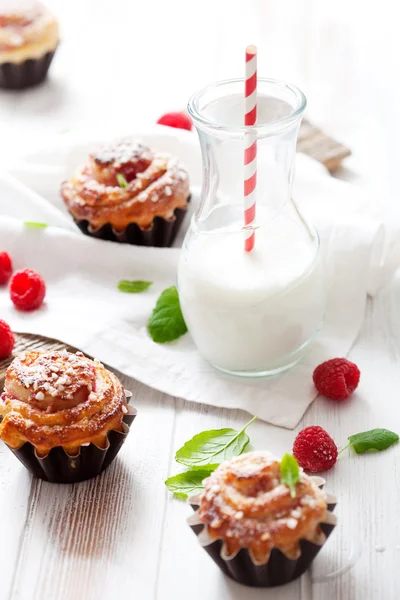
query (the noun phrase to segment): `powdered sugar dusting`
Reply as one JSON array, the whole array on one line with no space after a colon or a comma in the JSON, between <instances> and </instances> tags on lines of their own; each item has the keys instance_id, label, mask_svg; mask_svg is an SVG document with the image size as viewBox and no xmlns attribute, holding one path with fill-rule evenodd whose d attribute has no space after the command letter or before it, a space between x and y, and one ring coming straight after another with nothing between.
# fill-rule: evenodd
<instances>
[{"instance_id":1,"label":"powdered sugar dusting","mask_svg":"<svg viewBox=\"0 0 400 600\"><path fill-rule=\"evenodd\" d=\"M17 357L13 362L9 370L21 385L27 389L32 388L32 398L44 404L42 409L46 409L46 400L51 403L53 398L65 399L69 401L73 400L76 393L84 386L91 393L95 365L81 353L71 354L64 350L45 353L27 352L21 357ZM97 360L96 366L102 366Z\"/></svg>"},{"instance_id":2,"label":"powdered sugar dusting","mask_svg":"<svg viewBox=\"0 0 400 600\"><path fill-rule=\"evenodd\" d=\"M289 518L288 520L287 518L286 524L289 529L295 529L297 526L298 522L297 520L293 518Z\"/></svg>"},{"instance_id":3,"label":"powdered sugar dusting","mask_svg":"<svg viewBox=\"0 0 400 600\"><path fill-rule=\"evenodd\" d=\"M151 202L160 203L160 210L173 211L182 205L189 196L188 176L182 164L174 157L166 153L155 153L138 141L127 139L110 144L91 154L88 162L81 167L72 179L62 184L62 195L77 219L86 218L95 229L104 207L123 211L125 207L130 211L131 204ZM121 187L118 179L122 175L128 184ZM90 207L91 215L81 209Z\"/></svg>"},{"instance_id":4,"label":"powdered sugar dusting","mask_svg":"<svg viewBox=\"0 0 400 600\"><path fill-rule=\"evenodd\" d=\"M250 452L224 462L204 481L205 489L200 498L199 518L206 525L209 535L225 541L226 555L235 555L240 548L246 548L253 553L257 561L267 561L271 551L275 547L280 549L289 558L295 559L301 551L298 541L305 535L307 539L317 543L320 533L319 524L326 518L327 510L324 492L319 489L308 475L301 473L300 481L296 486L296 496L292 498L289 488L281 483L280 471L281 467L280 461L268 452Z\"/></svg>"},{"instance_id":5,"label":"powdered sugar dusting","mask_svg":"<svg viewBox=\"0 0 400 600\"><path fill-rule=\"evenodd\" d=\"M304 506L309 506L312 508L314 508L316 506L316 502L314 498L311 496L307 495L300 499L300 504Z\"/></svg>"}]
</instances>

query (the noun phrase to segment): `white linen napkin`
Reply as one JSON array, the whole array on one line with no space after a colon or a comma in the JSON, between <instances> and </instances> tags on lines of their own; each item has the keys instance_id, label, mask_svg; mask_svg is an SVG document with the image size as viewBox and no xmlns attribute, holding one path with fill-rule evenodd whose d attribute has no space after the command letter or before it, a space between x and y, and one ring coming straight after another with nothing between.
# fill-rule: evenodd
<instances>
[{"instance_id":1,"label":"white linen napkin","mask_svg":"<svg viewBox=\"0 0 400 600\"><path fill-rule=\"evenodd\" d=\"M31 313L21 313L14 309L5 288L0 288L0 317L8 321L14 330L53 337L75 346L150 386L174 396L221 407L241 408L273 424L290 428L294 428L317 393L312 382L312 372L315 366L328 358L347 355L362 325L367 292L374 293L392 274L400 262L400 227L383 223L377 203L356 186L332 179L322 166L304 156L297 156L296 202L318 228L327 257L329 290L325 325L309 354L293 369L275 377L250 380L230 377L215 370L200 356L188 334L172 343L160 345L153 342L147 332L146 324L160 291L175 283L179 249L144 248L96 240L83 235L71 222L58 195L59 184L84 160L96 141L104 141L105 137L91 137L63 136L45 149L25 158L9 169L13 176L4 173L0 177L0 250L7 250L13 258L15 269L30 267L41 273L46 280L47 292L45 306ZM201 162L196 138L192 134L163 128L157 128L139 136L154 149L168 150L186 162L194 192L194 205L201 180ZM123 294L116 289L119 279L141 279L153 281L154 285L143 294ZM20 219L42 221L53 225L43 230L28 230Z\"/></svg>"}]
</instances>

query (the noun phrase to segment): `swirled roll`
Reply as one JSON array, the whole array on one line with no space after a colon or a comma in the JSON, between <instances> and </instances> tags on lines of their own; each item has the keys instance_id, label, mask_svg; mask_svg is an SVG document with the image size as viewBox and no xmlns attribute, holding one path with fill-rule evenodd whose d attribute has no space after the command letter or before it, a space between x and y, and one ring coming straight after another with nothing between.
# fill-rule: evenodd
<instances>
[{"instance_id":1,"label":"swirled roll","mask_svg":"<svg viewBox=\"0 0 400 600\"><path fill-rule=\"evenodd\" d=\"M48 51L54 51L59 41L58 24L54 16L43 4L29 0L15 2L15 0L2 0L0 7L0 62L7 61L18 62L28 59L39 58Z\"/></svg>"},{"instance_id":2,"label":"swirled roll","mask_svg":"<svg viewBox=\"0 0 400 600\"><path fill-rule=\"evenodd\" d=\"M15 89L21 89L41 82L45 77L59 42L59 33L58 22L52 13L41 3L34 0L1 0L0 5L0 87Z\"/></svg>"},{"instance_id":3,"label":"swirled roll","mask_svg":"<svg viewBox=\"0 0 400 600\"><path fill-rule=\"evenodd\" d=\"M37 456L46 456L53 448L61 446L70 455L76 454L82 445L93 444L99 448L106 448L108 444L107 436L110 431L122 431L122 420L128 409L124 388L115 375L109 371L97 360L92 361L79 352L75 354L64 351L57 351L45 353L30 351L15 359L7 370L4 391L0 398L0 437L11 449L16 450L28 442L34 446Z\"/></svg>"},{"instance_id":4,"label":"swirled roll","mask_svg":"<svg viewBox=\"0 0 400 600\"><path fill-rule=\"evenodd\" d=\"M70 180L63 182L61 189L61 194L69 211L77 223L88 222L87 233L94 234L109 226L115 235L125 232L130 225L135 225L142 231L151 230L155 219L159 218L169 223L175 220L176 211L186 209L190 193L187 173L177 161L168 155L155 153L141 143L125 140L105 147L90 155L87 163L82 166Z\"/></svg>"},{"instance_id":5,"label":"swirled roll","mask_svg":"<svg viewBox=\"0 0 400 600\"><path fill-rule=\"evenodd\" d=\"M254 564L259 565L267 563L273 549L277 548L289 559L296 559L301 555L300 540L307 540L318 545L326 538L320 528L320 523L326 520L328 510L325 492L318 487L311 477L302 472L300 476L300 482L296 484L296 496L292 499L289 487L280 482L280 462L268 452L252 452L223 463L205 482L205 489L200 498L199 519L206 527L206 533L211 540L218 539L223 541L223 556L228 560L233 557L243 548L248 550Z\"/></svg>"}]
</instances>

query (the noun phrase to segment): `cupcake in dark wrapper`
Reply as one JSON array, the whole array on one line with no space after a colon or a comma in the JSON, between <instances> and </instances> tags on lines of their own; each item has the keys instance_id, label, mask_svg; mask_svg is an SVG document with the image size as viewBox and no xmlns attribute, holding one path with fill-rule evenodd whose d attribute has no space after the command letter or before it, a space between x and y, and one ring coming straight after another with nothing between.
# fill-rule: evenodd
<instances>
[{"instance_id":1,"label":"cupcake in dark wrapper","mask_svg":"<svg viewBox=\"0 0 400 600\"><path fill-rule=\"evenodd\" d=\"M68 210L83 233L97 238L138 245L167 247L172 245L185 216L190 195L188 176L186 172L176 159L164 154L155 153L141 143L130 140L123 140L105 147L91 154L87 163L81 167L71 179L62 183L61 194Z\"/></svg>"},{"instance_id":2,"label":"cupcake in dark wrapper","mask_svg":"<svg viewBox=\"0 0 400 600\"><path fill-rule=\"evenodd\" d=\"M208 478L204 481L205 489L203 493L189 500L196 512L187 521L198 537L200 543L224 573L239 583L250 586L269 587L286 584L301 576L308 568L335 526L336 519L332 512L336 502L333 496L328 495L319 487L324 480L301 473L300 480L295 487L296 494L293 498L289 488L280 482L280 462L268 452L250 452L224 463Z\"/></svg>"},{"instance_id":3,"label":"cupcake in dark wrapper","mask_svg":"<svg viewBox=\"0 0 400 600\"><path fill-rule=\"evenodd\" d=\"M0 5L0 87L7 89L24 89L38 84L44 80L46 76L59 42L59 32L58 23L53 14L42 4L33 0L1 0Z\"/></svg>"},{"instance_id":4,"label":"cupcake in dark wrapper","mask_svg":"<svg viewBox=\"0 0 400 600\"><path fill-rule=\"evenodd\" d=\"M92 361L79 352L75 354L64 351L46 352L30 351L14 359L7 371L4 391L0 398L0 437L20 460L34 475L50 482L69 483L85 480L97 475L109 465L118 453L129 432L129 427L136 415L136 410L127 403L131 393L125 390L117 377L96 360Z\"/></svg>"}]
</instances>

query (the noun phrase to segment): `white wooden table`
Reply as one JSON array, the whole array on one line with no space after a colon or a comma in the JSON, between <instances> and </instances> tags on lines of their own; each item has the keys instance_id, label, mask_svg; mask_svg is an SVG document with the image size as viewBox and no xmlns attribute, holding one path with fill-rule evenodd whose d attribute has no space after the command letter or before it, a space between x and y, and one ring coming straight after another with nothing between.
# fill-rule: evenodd
<instances>
[{"instance_id":1,"label":"white wooden table","mask_svg":"<svg viewBox=\"0 0 400 600\"><path fill-rule=\"evenodd\" d=\"M259 599L292 600L394 600L400 597L400 473L399 446L382 453L358 456L346 452L327 477L329 489L338 495L338 526L312 571L289 586L272 590L250 590L225 579L202 549L185 522L191 509L167 495L163 481L176 471L174 453L186 439L203 429L242 425L248 417L244 413L195 405L164 395L123 377L124 386L132 390L139 415L118 460L99 478L73 486L51 485L32 478L4 446L0 446L0 530L1 600L105 600L111 597L129 597L147 600L254 600ZM152 121L165 110L182 107L191 91L216 77L233 74L241 54L234 49L245 38L239 25L242 18L255 18L254 34L271 74L303 83L320 124L341 135L355 152L342 176L353 179L352 166L363 174L365 184L377 189L391 211L390 192L394 192L394 179L388 171L399 125L395 108L400 89L393 84L388 102L385 86L389 59L394 67L400 53L389 11L390 0L382 0L380 15L369 13L365 4L337 2L324 9L314 0L230 2L230 30L226 28L225 0L219 4L206 0L197 9L182 1L142 3L114 0L112 4L90 0L52 3L63 21L63 42L48 84L25 94L0 94L0 156L34 145L37 136L106 120L110 123ZM359 365L362 375L359 391L351 401L339 406L319 398L309 409L297 430L316 423L327 429L341 446L350 434L378 426L400 431L399 391L400 387L400 277L386 290L368 303L364 326L350 357ZM269 448L278 454L289 451L296 433L256 422L249 431L254 448ZM360 542L362 553L352 570L328 581L312 581L322 574L345 564L355 538ZM258 38L266 30L272 35L264 41ZM271 46L280 48L272 62ZM368 42L373 31L374 51ZM369 137L365 135L367 117Z\"/></svg>"}]
</instances>

